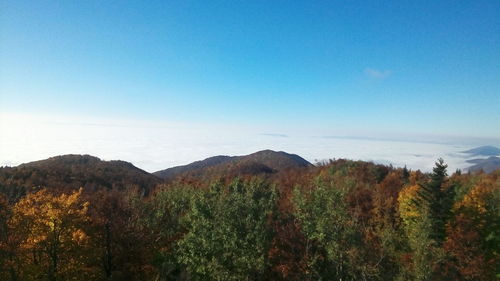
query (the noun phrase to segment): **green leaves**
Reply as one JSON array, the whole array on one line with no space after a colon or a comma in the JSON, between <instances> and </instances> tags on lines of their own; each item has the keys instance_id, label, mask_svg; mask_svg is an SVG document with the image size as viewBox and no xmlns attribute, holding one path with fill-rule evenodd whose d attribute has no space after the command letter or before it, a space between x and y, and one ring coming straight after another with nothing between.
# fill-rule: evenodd
<instances>
[{"instance_id":1,"label":"green leaves","mask_svg":"<svg viewBox=\"0 0 500 281\"><path fill-rule=\"evenodd\" d=\"M188 271L195 280L255 280L264 274L267 263L267 255L272 237L268 221L275 211L276 205L276 191L273 187L261 181L244 182L237 180L229 185L216 184L211 187L210 191L198 197L194 202L188 216L189 224L189 233L179 243L179 261L187 267Z\"/></svg>"},{"instance_id":2,"label":"green leaves","mask_svg":"<svg viewBox=\"0 0 500 281\"><path fill-rule=\"evenodd\" d=\"M349 273L349 248L355 244L356 234L352 218L348 216L343 192L335 186L328 185L318 180L314 189L304 192L297 188L295 189L293 198L296 210L295 214L302 226L302 231L308 239L309 246L307 250L310 257L310 278L323 280L340 279L347 280L354 274Z\"/></svg>"},{"instance_id":3,"label":"green leaves","mask_svg":"<svg viewBox=\"0 0 500 281\"><path fill-rule=\"evenodd\" d=\"M440 158L435 164L436 165L433 169L433 173L431 175L431 179L428 183L424 184L418 192L418 196L414 200L416 206L425 209L430 220L431 226L429 236L440 245L445 241L445 225L451 214L451 208L453 204L453 199L455 195L455 186L445 186L445 182L447 178L447 171L446 173L447 166L444 162L444 160Z\"/></svg>"}]
</instances>

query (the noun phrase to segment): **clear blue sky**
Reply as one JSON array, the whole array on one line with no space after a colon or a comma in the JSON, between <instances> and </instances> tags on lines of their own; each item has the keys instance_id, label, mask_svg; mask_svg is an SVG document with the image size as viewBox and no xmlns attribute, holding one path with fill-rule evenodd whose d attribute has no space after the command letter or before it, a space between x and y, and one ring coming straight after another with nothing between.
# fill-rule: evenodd
<instances>
[{"instance_id":1,"label":"clear blue sky","mask_svg":"<svg viewBox=\"0 0 500 281\"><path fill-rule=\"evenodd\" d=\"M395 133L435 134L500 138L500 1L182 1L17 1L3 0L0 5L0 110L16 113L107 116L168 121L226 123L301 130L313 127L331 134L336 128L369 134L376 130Z\"/></svg>"}]
</instances>

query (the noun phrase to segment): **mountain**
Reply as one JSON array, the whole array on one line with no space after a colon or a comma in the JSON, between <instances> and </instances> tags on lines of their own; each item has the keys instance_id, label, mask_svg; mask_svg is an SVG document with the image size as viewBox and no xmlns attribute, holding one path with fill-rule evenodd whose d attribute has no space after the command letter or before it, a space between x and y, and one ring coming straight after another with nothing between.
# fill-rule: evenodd
<instances>
[{"instance_id":1,"label":"mountain","mask_svg":"<svg viewBox=\"0 0 500 281\"><path fill-rule=\"evenodd\" d=\"M218 165L229 161L235 157L224 156L216 156L212 157L185 165L181 166L178 166L155 172L153 174L159 177L164 179L168 178L172 178L178 175L195 170L198 170Z\"/></svg>"},{"instance_id":2,"label":"mountain","mask_svg":"<svg viewBox=\"0 0 500 281\"><path fill-rule=\"evenodd\" d=\"M82 187L86 190L96 190L104 188L110 189L115 188L122 189L137 188L147 192L163 180L138 168L132 164L124 161L104 161L96 157L88 155L63 155L24 164L14 167L4 167L0 168L0 191L9 192L17 192L12 189L23 190L37 189L42 187L68 189L75 189Z\"/></svg>"},{"instance_id":3,"label":"mountain","mask_svg":"<svg viewBox=\"0 0 500 281\"><path fill-rule=\"evenodd\" d=\"M500 158L495 156L490 156L489 158L485 159L476 159L466 161L474 164L476 164L466 169L472 172L481 171L481 170L485 172L486 173L490 173L498 169L500 169Z\"/></svg>"},{"instance_id":4,"label":"mountain","mask_svg":"<svg viewBox=\"0 0 500 281\"><path fill-rule=\"evenodd\" d=\"M472 156L500 156L500 149L496 148L498 147L490 146L483 146L479 147L464 151L461 152L469 154Z\"/></svg>"},{"instance_id":5,"label":"mountain","mask_svg":"<svg viewBox=\"0 0 500 281\"><path fill-rule=\"evenodd\" d=\"M171 179L181 175L185 175L199 177L210 174L215 175L237 175L242 174L246 175L267 174L289 169L313 166L310 162L297 155L284 152L278 152L270 150L264 150L252 154L241 156L217 156L208 158L204 160L194 162L190 164L171 168L155 172L154 175L166 179Z\"/></svg>"}]
</instances>

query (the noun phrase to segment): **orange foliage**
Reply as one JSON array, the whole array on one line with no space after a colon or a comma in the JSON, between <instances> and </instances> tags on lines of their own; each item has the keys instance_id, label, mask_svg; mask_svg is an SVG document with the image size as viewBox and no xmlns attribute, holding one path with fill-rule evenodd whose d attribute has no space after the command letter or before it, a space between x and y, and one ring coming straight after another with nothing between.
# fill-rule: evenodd
<instances>
[{"instance_id":1,"label":"orange foliage","mask_svg":"<svg viewBox=\"0 0 500 281\"><path fill-rule=\"evenodd\" d=\"M495 268L500 264L499 253L493 248L498 248L497 241L489 242L490 237L498 235L495 229L498 222L498 214L494 213L499 202L491 201L495 198L494 193L500 191L500 185L492 181L482 181L475 186L465 195L463 199L455 204L454 211L456 214L455 220L451 222L447 225L447 232L448 236L443 246L444 250L453 258L446 264L448 272L455 272L462 276L466 280L493 280L495 275Z\"/></svg>"},{"instance_id":2,"label":"orange foliage","mask_svg":"<svg viewBox=\"0 0 500 281\"><path fill-rule=\"evenodd\" d=\"M22 237L19 244L20 252L24 254L21 262L27 267L31 264L32 271L26 274L33 276L39 276L42 270L51 280L61 275L68 277L77 269L82 269L82 262L78 260L79 255L73 254L69 257L66 253L77 251L87 240L87 236L83 229L83 225L87 222L87 214L89 203L81 201L82 188L70 194L64 194L57 196L49 193L45 188L35 193L30 193L19 201L13 208L13 215L9 223L11 227ZM24 279L31 279L27 275Z\"/></svg>"}]
</instances>

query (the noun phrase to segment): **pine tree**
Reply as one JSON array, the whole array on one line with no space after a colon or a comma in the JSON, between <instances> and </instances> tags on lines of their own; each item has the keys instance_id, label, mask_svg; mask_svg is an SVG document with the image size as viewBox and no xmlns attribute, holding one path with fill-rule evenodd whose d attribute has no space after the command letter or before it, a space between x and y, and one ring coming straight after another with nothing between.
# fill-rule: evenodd
<instances>
[{"instance_id":1,"label":"pine tree","mask_svg":"<svg viewBox=\"0 0 500 281\"><path fill-rule=\"evenodd\" d=\"M434 240L440 245L444 242L445 236L445 225L450 216L451 208L453 204L454 192L454 185L444 189L444 184L447 178L447 166L444 162L444 160L440 158L435 164L436 165L433 169L430 180L427 184L422 185L420 190L418 192L417 196L414 200L414 204L418 207L423 209L428 215L431 225L431 229L429 235L430 238Z\"/></svg>"},{"instance_id":2,"label":"pine tree","mask_svg":"<svg viewBox=\"0 0 500 281\"><path fill-rule=\"evenodd\" d=\"M403 169L403 178L406 183L410 182L409 181L410 175L410 171L408 170L406 164Z\"/></svg>"}]
</instances>

